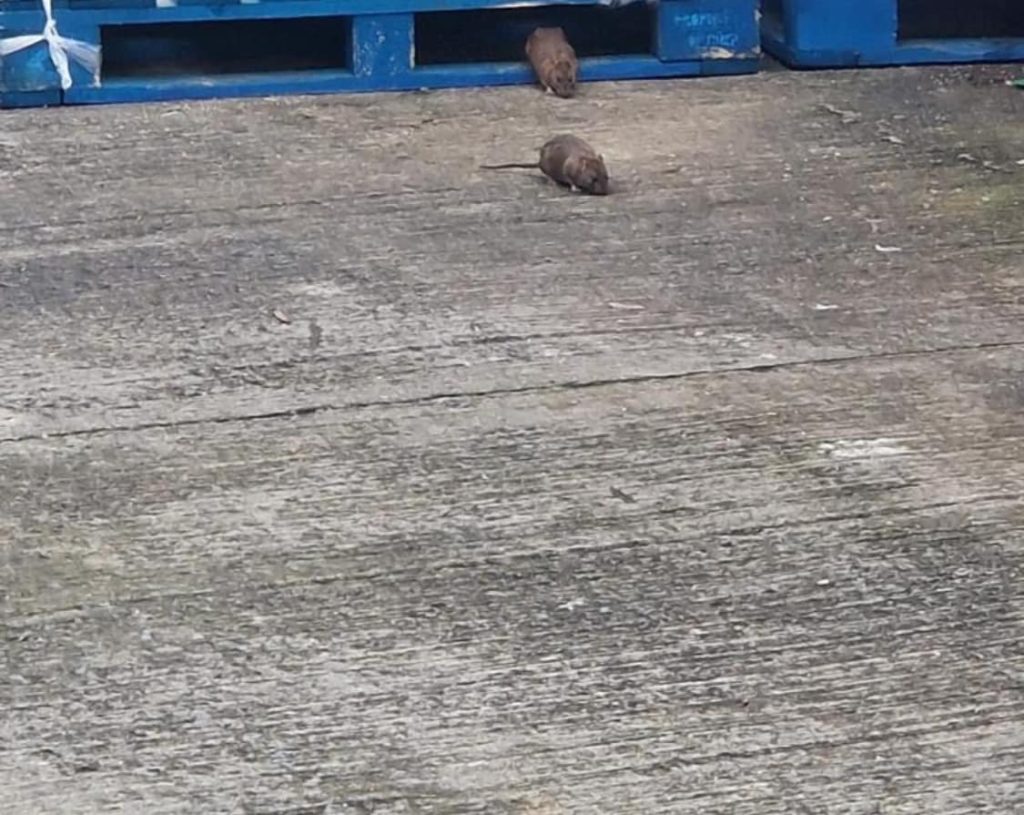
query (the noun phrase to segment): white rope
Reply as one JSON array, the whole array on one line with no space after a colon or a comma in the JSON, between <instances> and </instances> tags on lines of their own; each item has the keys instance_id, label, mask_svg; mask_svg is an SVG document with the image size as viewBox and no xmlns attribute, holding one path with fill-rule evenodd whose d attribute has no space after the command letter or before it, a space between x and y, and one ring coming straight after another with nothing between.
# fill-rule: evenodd
<instances>
[{"instance_id":1,"label":"white rope","mask_svg":"<svg viewBox=\"0 0 1024 815\"><path fill-rule=\"evenodd\" d=\"M62 89L67 91L72 85L68 56L92 74L94 84L99 85L100 63L100 50L99 46L79 40L64 37L58 33L52 9L52 0L41 0L46 20L42 33L37 35L23 35L0 39L0 58L45 41L48 46L50 58L60 77Z\"/></svg>"}]
</instances>

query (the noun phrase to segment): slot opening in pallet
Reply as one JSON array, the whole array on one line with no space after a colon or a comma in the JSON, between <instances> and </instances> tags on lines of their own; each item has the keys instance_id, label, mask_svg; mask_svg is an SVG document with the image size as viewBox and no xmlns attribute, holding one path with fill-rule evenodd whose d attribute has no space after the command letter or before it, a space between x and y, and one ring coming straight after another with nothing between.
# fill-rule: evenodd
<instances>
[{"instance_id":1,"label":"slot opening in pallet","mask_svg":"<svg viewBox=\"0 0 1024 815\"><path fill-rule=\"evenodd\" d=\"M781 31L786 12L784 0L761 0L760 12L763 23Z\"/></svg>"},{"instance_id":2,"label":"slot opening in pallet","mask_svg":"<svg viewBox=\"0 0 1024 815\"><path fill-rule=\"evenodd\" d=\"M415 15L415 62L418 67L442 65L525 61L524 44L534 28L541 26L561 26L577 54L580 58L646 55L653 54L654 14L646 3L636 3L615 9L601 6L557 6L420 13Z\"/></svg>"},{"instance_id":3,"label":"slot opening in pallet","mask_svg":"<svg viewBox=\"0 0 1024 815\"><path fill-rule=\"evenodd\" d=\"M1024 38L1024 3L1019 0L936 0L898 0L898 40L940 39L991 39Z\"/></svg>"},{"instance_id":4,"label":"slot opening in pallet","mask_svg":"<svg viewBox=\"0 0 1024 815\"><path fill-rule=\"evenodd\" d=\"M784 12L784 0L762 0L761 9L762 16L770 16L781 20Z\"/></svg>"},{"instance_id":5,"label":"slot opening in pallet","mask_svg":"<svg viewBox=\"0 0 1024 815\"><path fill-rule=\"evenodd\" d=\"M312 17L304 18L180 22L152 24L122 24L101 26L102 72L104 80L128 78L239 74L255 74L296 71L351 70L351 19L347 17Z\"/></svg>"}]
</instances>

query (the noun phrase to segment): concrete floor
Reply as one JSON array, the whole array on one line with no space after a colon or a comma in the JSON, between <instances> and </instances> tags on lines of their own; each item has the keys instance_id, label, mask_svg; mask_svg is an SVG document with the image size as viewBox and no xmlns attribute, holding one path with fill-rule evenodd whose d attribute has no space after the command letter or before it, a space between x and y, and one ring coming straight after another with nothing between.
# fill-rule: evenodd
<instances>
[{"instance_id":1,"label":"concrete floor","mask_svg":"<svg viewBox=\"0 0 1024 815\"><path fill-rule=\"evenodd\" d=\"M0 811L14 815L53 813L375 813L866 815L1024 813L1024 94L1003 84L1015 71L997 67L823 73L587 86L579 100L562 101L528 89L5 112L0 118L0 533L4 546ZM485 172L478 163L534 159L536 146L558 131L582 134L605 155L618 190L606 199L572 196L527 171Z\"/></svg>"}]
</instances>

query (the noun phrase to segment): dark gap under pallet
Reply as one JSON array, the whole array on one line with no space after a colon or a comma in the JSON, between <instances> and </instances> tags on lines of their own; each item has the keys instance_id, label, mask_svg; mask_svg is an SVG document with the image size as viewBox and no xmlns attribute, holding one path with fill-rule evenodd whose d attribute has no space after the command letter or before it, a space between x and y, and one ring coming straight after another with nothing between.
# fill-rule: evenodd
<instances>
[{"instance_id":1,"label":"dark gap under pallet","mask_svg":"<svg viewBox=\"0 0 1024 815\"><path fill-rule=\"evenodd\" d=\"M191 75L201 74L268 73L284 71L351 70L351 17L317 17L311 18L185 22L152 24L109 25L100 27L103 58L102 77L106 80L133 77Z\"/></svg>"},{"instance_id":2,"label":"dark gap under pallet","mask_svg":"<svg viewBox=\"0 0 1024 815\"><path fill-rule=\"evenodd\" d=\"M1024 38L1024 0L948 0L898 0L898 39L903 40L926 39L971 39Z\"/></svg>"},{"instance_id":3,"label":"dark gap under pallet","mask_svg":"<svg viewBox=\"0 0 1024 815\"><path fill-rule=\"evenodd\" d=\"M654 15L645 2L614 9L601 6L557 6L419 13L415 15L416 65L463 64L485 62L518 62L526 59L524 50L526 39L537 26L561 26L579 58L654 53Z\"/></svg>"}]
</instances>

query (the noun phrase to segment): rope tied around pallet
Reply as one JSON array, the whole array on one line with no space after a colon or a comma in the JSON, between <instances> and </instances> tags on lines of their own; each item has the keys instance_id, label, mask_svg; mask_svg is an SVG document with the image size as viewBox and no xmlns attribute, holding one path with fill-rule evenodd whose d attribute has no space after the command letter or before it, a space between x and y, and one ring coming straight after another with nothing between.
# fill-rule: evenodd
<instances>
[{"instance_id":1,"label":"rope tied around pallet","mask_svg":"<svg viewBox=\"0 0 1024 815\"><path fill-rule=\"evenodd\" d=\"M73 84L70 71L69 57L84 68L91 74L94 84L99 85L100 63L100 50L99 46L79 40L62 36L58 31L52 8L52 0L41 0L46 21L42 33L37 35L22 35L0 39L0 58L43 42L47 43L51 60L59 75L62 89L67 91Z\"/></svg>"}]
</instances>

